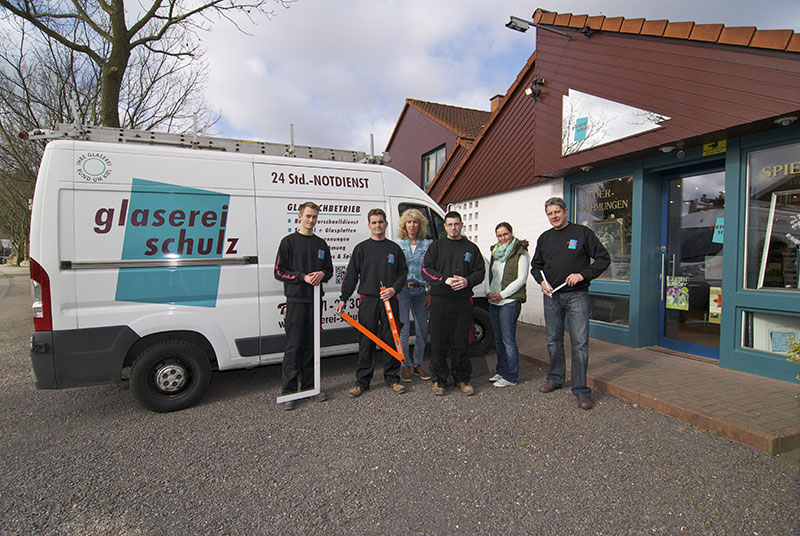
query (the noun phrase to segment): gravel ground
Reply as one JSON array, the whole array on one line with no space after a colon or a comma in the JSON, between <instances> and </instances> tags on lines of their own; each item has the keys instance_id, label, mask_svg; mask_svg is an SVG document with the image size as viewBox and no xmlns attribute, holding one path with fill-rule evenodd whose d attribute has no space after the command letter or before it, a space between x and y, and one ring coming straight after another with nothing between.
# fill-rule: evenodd
<instances>
[{"instance_id":1,"label":"gravel ground","mask_svg":"<svg viewBox=\"0 0 800 536\"><path fill-rule=\"evenodd\" d=\"M406 395L395 395L382 385L380 370L371 390L355 401L345 397L354 377L355 355L323 360L323 387L331 398L325 403L302 401L293 412L280 411L274 402L280 387L279 366L214 374L209 393L198 406L171 414L155 414L139 408L125 384L59 391L35 391L26 347L31 327L28 282L24 271L0 267L0 428L2 435L0 490L0 534L493 534L675 534L776 535L800 534L800 471L796 466L595 391L596 408L588 412L578 409L568 388L545 396L536 391L545 371L522 362L520 385L498 390L487 382L492 355L474 360L476 395L468 398L450 387L446 397L432 397L429 383L415 378Z\"/></svg>"}]
</instances>

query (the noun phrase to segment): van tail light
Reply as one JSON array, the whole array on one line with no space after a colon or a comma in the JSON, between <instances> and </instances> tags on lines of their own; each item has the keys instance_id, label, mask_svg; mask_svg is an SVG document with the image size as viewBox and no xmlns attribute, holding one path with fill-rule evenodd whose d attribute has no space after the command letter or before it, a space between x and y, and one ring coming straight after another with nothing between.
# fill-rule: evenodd
<instances>
[{"instance_id":1,"label":"van tail light","mask_svg":"<svg viewBox=\"0 0 800 536\"><path fill-rule=\"evenodd\" d=\"M30 258L30 271L33 305L34 331L52 331L51 299L49 277L46 271L34 260Z\"/></svg>"}]
</instances>

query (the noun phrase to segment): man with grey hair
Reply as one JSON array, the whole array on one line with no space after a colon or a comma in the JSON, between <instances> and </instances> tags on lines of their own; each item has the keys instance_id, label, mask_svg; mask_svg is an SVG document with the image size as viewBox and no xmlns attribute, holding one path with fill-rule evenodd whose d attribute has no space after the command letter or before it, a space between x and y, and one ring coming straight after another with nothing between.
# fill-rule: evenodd
<instances>
[{"instance_id":1,"label":"man with grey hair","mask_svg":"<svg viewBox=\"0 0 800 536\"><path fill-rule=\"evenodd\" d=\"M568 319L570 332L572 392L577 398L577 404L581 409L588 410L592 408L591 391L586 384L588 359L589 315L590 298L588 290L590 281L603 273L610 265L610 257L608 252L590 228L567 221L568 211L565 201L559 197L552 197L545 202L545 211L552 228L540 235L531 264L531 274L540 285L543 293L544 311L550 363L546 381L539 389L541 393L549 393L561 387L565 383L566 372L564 342L564 320Z\"/></svg>"}]
</instances>

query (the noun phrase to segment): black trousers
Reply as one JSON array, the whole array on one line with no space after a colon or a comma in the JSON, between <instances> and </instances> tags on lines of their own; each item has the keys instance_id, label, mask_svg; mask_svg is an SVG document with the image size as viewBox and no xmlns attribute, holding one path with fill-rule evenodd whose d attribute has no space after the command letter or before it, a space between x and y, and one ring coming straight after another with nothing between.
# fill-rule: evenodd
<instances>
[{"instance_id":1,"label":"black trousers","mask_svg":"<svg viewBox=\"0 0 800 536\"><path fill-rule=\"evenodd\" d=\"M313 326L313 303L288 302L286 307L285 322L286 344L282 368L282 394L289 394L298 392L298 380L301 391L312 390L314 385L313 343L314 339Z\"/></svg>"},{"instance_id":2,"label":"black trousers","mask_svg":"<svg viewBox=\"0 0 800 536\"><path fill-rule=\"evenodd\" d=\"M379 297L361 295L360 300L358 322L363 326L382 340L391 348L395 347L384 303ZM364 389L368 389L373 375L376 362L377 345L365 335L359 334L359 351L356 375L356 384ZM400 382L399 377L400 362L388 353L381 350L384 356L384 380L387 385ZM398 333L402 327L396 317L399 308L397 298L393 297L389 300L397 325Z\"/></svg>"},{"instance_id":3,"label":"black trousers","mask_svg":"<svg viewBox=\"0 0 800 536\"><path fill-rule=\"evenodd\" d=\"M464 382L469 382L472 374L472 365L468 355L468 340L469 332L472 322L472 304L469 298L448 298L432 295L430 310L431 358L432 381L446 383L451 373L455 383Z\"/></svg>"}]
</instances>

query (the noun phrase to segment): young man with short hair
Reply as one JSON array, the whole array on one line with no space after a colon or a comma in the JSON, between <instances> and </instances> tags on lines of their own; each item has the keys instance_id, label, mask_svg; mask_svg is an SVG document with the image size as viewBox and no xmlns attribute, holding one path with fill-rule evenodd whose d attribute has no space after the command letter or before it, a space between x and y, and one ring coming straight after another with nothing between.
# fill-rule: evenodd
<instances>
[{"instance_id":1,"label":"young man with short hair","mask_svg":"<svg viewBox=\"0 0 800 536\"><path fill-rule=\"evenodd\" d=\"M396 296L402 289L406 281L408 270L405 257L400 247L393 241L386 239L387 220L385 212L377 207L368 212L368 224L371 234L369 238L356 245L350 258L343 283L339 301L336 306L337 315L343 313L346 301L358 286L360 301L358 312L358 320L360 324L387 343L391 347L395 347L384 302L388 300L395 315L398 310L398 301ZM355 399L369 389L375 366L376 356L376 343L362 335L359 340L359 354L356 375L356 385L348 391L348 396ZM384 378L386 385L400 395L406 391L399 378L400 362L388 353L384 352ZM382 285L387 287L383 290L379 290Z\"/></svg>"},{"instance_id":2,"label":"young man with short hair","mask_svg":"<svg viewBox=\"0 0 800 536\"><path fill-rule=\"evenodd\" d=\"M445 226L446 236L435 241L427 251L423 261L422 275L430 282L430 296L431 370L434 395L441 396L445 395L445 385L451 373L458 388L467 396L475 393L470 383L472 368L467 352L469 332L472 322L472 288L483 281L485 274L484 260L478 246L461 235L463 224L461 214L452 210L445 215Z\"/></svg>"},{"instance_id":3,"label":"young man with short hair","mask_svg":"<svg viewBox=\"0 0 800 536\"><path fill-rule=\"evenodd\" d=\"M297 231L284 237L279 246L274 269L274 277L284 283L284 294L287 300L285 312L285 321L286 345L282 367L282 395L298 392L298 377L301 391L314 389L313 343L314 339L313 299L314 293L313 287L329 280L333 274L333 264L328 246L324 240L313 233L319 213L319 207L311 201L300 204L299 213L300 226ZM296 405L296 400L282 403L284 410L292 410ZM315 399L323 402L327 397L323 391Z\"/></svg>"}]
</instances>

